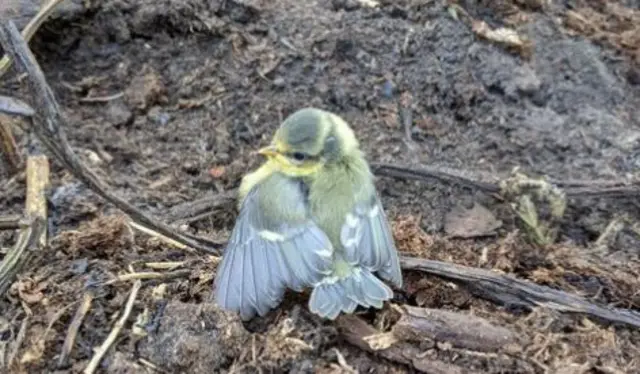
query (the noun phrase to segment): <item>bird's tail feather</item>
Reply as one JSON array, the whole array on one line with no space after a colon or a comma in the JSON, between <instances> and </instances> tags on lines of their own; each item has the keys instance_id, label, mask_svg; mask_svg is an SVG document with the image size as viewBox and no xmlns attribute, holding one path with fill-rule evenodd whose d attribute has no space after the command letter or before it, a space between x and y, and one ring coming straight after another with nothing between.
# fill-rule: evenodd
<instances>
[{"instance_id":1,"label":"bird's tail feather","mask_svg":"<svg viewBox=\"0 0 640 374\"><path fill-rule=\"evenodd\" d=\"M315 286L312 292L309 302L309 308L312 312L321 316L332 320L336 318L341 311L347 313L352 313L358 305L365 307L369 307L382 308L384 301L388 300L393 297L393 291L373 274L369 270L355 266L347 276L343 277L328 277Z\"/></svg>"}]
</instances>

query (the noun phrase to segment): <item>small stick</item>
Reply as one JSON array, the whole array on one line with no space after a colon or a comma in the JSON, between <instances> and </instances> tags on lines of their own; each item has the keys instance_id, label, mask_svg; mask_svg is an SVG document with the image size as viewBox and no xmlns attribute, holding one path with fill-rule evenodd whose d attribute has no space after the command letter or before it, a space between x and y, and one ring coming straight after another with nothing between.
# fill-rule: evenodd
<instances>
[{"instance_id":1,"label":"small stick","mask_svg":"<svg viewBox=\"0 0 640 374\"><path fill-rule=\"evenodd\" d=\"M0 216L0 231L22 229L28 227L29 223L24 221L22 217L18 215L14 215L10 216Z\"/></svg>"},{"instance_id":2,"label":"small stick","mask_svg":"<svg viewBox=\"0 0 640 374\"><path fill-rule=\"evenodd\" d=\"M162 373L167 373L167 371L161 368L155 364L143 358L139 358L138 361L140 364L149 368L154 371Z\"/></svg>"},{"instance_id":3,"label":"small stick","mask_svg":"<svg viewBox=\"0 0 640 374\"><path fill-rule=\"evenodd\" d=\"M96 351L88 365L84 370L84 374L90 374L94 373L103 357L114 342L125 324L131 312L138 293L142 284L140 280L137 280L133 285L132 289L121 317L116 323L108 336L100 347Z\"/></svg>"},{"instance_id":4,"label":"small stick","mask_svg":"<svg viewBox=\"0 0 640 374\"><path fill-rule=\"evenodd\" d=\"M8 365L11 366L16 358L19 350L25 338L27 329L31 316L27 313L21 324L20 328L15 341L12 344L13 346L8 358Z\"/></svg>"},{"instance_id":5,"label":"small stick","mask_svg":"<svg viewBox=\"0 0 640 374\"><path fill-rule=\"evenodd\" d=\"M185 219L185 223L191 223L198 219L204 218L212 214L218 209L223 209L232 206L236 202L237 190L233 189L220 193L201 198L194 201L190 201L171 207L167 216L167 219L171 222L176 223L184 223L181 221Z\"/></svg>"},{"instance_id":6,"label":"small stick","mask_svg":"<svg viewBox=\"0 0 640 374\"><path fill-rule=\"evenodd\" d=\"M112 101L124 96L124 92L120 92L115 94L107 96L93 97L87 97L79 99L80 102L91 103L100 103Z\"/></svg>"},{"instance_id":7,"label":"small stick","mask_svg":"<svg viewBox=\"0 0 640 374\"><path fill-rule=\"evenodd\" d=\"M110 285L118 282L122 282L136 279L140 280L141 279L170 279L188 276L191 274L191 271L186 269L163 273L157 272L143 272L131 273L120 275L115 279L103 283L103 285Z\"/></svg>"},{"instance_id":8,"label":"small stick","mask_svg":"<svg viewBox=\"0 0 640 374\"><path fill-rule=\"evenodd\" d=\"M188 225L192 225L197 222L201 221L214 215L218 213L214 210L210 211L187 218L177 221L180 224Z\"/></svg>"},{"instance_id":9,"label":"small stick","mask_svg":"<svg viewBox=\"0 0 640 374\"><path fill-rule=\"evenodd\" d=\"M161 270L173 270L179 267L182 267L187 262L183 261L179 261L177 262L148 262L144 264L147 267L152 269Z\"/></svg>"},{"instance_id":10,"label":"small stick","mask_svg":"<svg viewBox=\"0 0 640 374\"><path fill-rule=\"evenodd\" d=\"M397 307L401 314L400 318L392 328L392 333L398 340L419 342L428 339L450 343L454 347L484 352L499 352L512 351L512 353L519 353L519 336L514 332L504 327L494 325L485 319L471 314L435 309L414 307L407 305Z\"/></svg>"},{"instance_id":11,"label":"small stick","mask_svg":"<svg viewBox=\"0 0 640 374\"><path fill-rule=\"evenodd\" d=\"M373 350L364 337L374 336L381 333L358 316L352 315L342 315L335 322L337 329L345 340L352 345L359 348L364 351L381 357L390 361L410 366L419 372L428 373L464 373L475 374L478 372L465 370L453 363L449 363L430 357L425 357L424 352L415 345L408 342L399 341L387 348L378 350Z\"/></svg>"},{"instance_id":12,"label":"small stick","mask_svg":"<svg viewBox=\"0 0 640 374\"><path fill-rule=\"evenodd\" d=\"M371 169L375 175L391 177L408 180L416 180L430 183L434 180L446 183L452 183L467 187L487 193L500 193L499 179L495 176L484 175L478 179L472 172L443 167L410 167L398 165L379 163L371 163ZM640 197L640 183L636 181L631 183L623 181L600 181L596 180L586 181L562 181L549 179L548 183L563 189L568 197L598 197L603 198Z\"/></svg>"},{"instance_id":13,"label":"small stick","mask_svg":"<svg viewBox=\"0 0 640 374\"><path fill-rule=\"evenodd\" d=\"M65 365L73 347L77 334L87 313L90 309L93 298L93 294L90 292L85 292L83 296L82 302L78 308L69 326L58 362L58 366L61 367Z\"/></svg>"},{"instance_id":14,"label":"small stick","mask_svg":"<svg viewBox=\"0 0 640 374\"><path fill-rule=\"evenodd\" d=\"M26 170L27 187L26 196L26 217L38 217L46 222L47 218L47 205L45 192L49 184L49 165L47 157L42 155L27 157ZM46 230L43 230L39 239L39 243L43 248L47 242Z\"/></svg>"},{"instance_id":15,"label":"small stick","mask_svg":"<svg viewBox=\"0 0 640 374\"><path fill-rule=\"evenodd\" d=\"M40 336L35 342L32 346L39 346L44 347L47 336L52 329L54 324L59 321L66 312L78 302L75 301L60 309L53 315L44 331Z\"/></svg>"},{"instance_id":16,"label":"small stick","mask_svg":"<svg viewBox=\"0 0 640 374\"><path fill-rule=\"evenodd\" d=\"M183 250L190 252L194 252L194 250L180 242L179 242L159 233L156 231L148 228L134 221L129 221L128 224L131 227L139 231L149 235L156 238L165 243Z\"/></svg>"},{"instance_id":17,"label":"small stick","mask_svg":"<svg viewBox=\"0 0 640 374\"><path fill-rule=\"evenodd\" d=\"M412 96L407 92L403 92L400 96L397 103L399 121L404 129L405 135L405 141L409 148L413 150L415 146L412 135L413 119L413 115L411 105Z\"/></svg>"},{"instance_id":18,"label":"small stick","mask_svg":"<svg viewBox=\"0 0 640 374\"><path fill-rule=\"evenodd\" d=\"M468 172L457 171L449 168L425 167L416 168L390 164L376 163L372 163L371 166L373 173L379 176L383 176L428 182L435 180L446 183L452 183L482 191L488 193L499 193L500 189L497 184L498 180L484 181L480 181L475 178L468 176Z\"/></svg>"}]
</instances>

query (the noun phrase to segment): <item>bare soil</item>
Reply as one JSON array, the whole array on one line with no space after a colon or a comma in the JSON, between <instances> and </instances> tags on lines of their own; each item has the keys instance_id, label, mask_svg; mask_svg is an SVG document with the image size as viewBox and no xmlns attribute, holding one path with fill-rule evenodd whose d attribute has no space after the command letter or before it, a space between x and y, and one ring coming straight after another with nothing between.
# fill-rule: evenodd
<instances>
[{"instance_id":1,"label":"bare soil","mask_svg":"<svg viewBox=\"0 0 640 374\"><path fill-rule=\"evenodd\" d=\"M70 123L67 134L77 153L119 194L159 219L170 221L172 207L236 188L242 175L261 161L250 152L265 144L283 117L304 106L317 106L336 112L352 124L370 161L412 165L437 165L504 176L518 165L525 173L561 179L621 179L639 176L640 156L640 7L636 1L573 0L567 1L502 0L498 1L384 0L372 9L355 0L137 0L67 1L38 32L31 46ZM147 262L183 261L182 272L175 279L145 280L127 325L98 369L105 373L172 372L323 372L415 372L418 368L395 363L346 343L332 322L318 320L306 310L306 295L290 295L280 308L264 318L245 324L209 303L217 258L180 250L127 228L123 217L53 162L49 198L51 246L35 257L0 302L0 367L10 372L51 373L81 372L109 333L125 305L132 282L102 283L132 271L148 271ZM408 254L505 272L588 297L598 302L640 311L640 239L634 230L623 229L607 242L606 253L594 254L593 245L614 218L625 215L635 222L640 216L639 201L624 199L573 199L558 227L558 238L549 247L532 244L506 201L467 188L380 178L377 182L400 249ZM452 366L442 372L527 373L640 373L640 330L543 310L521 311L493 304L437 278L407 271L397 302L474 314L515 332L522 340L519 355L488 354L423 343L424 355ZM502 222L494 235L464 239L449 238L443 230L450 211L473 207L474 202L485 207ZM236 213L232 201L208 217L183 225L182 229L222 241L227 238ZM510 27L530 42L527 54L478 37L466 20L485 21L491 28ZM24 207L25 175L10 178L4 173L0 188L2 214L20 213ZM63 341L78 304L86 293L94 297L67 361L58 363ZM0 94L18 96L29 103L28 88L14 69L0 81ZM26 128L15 127L23 154L40 152L44 149ZM7 232L0 235L0 247L9 247L16 238ZM384 312L363 312L362 317L374 324Z\"/></svg>"}]
</instances>

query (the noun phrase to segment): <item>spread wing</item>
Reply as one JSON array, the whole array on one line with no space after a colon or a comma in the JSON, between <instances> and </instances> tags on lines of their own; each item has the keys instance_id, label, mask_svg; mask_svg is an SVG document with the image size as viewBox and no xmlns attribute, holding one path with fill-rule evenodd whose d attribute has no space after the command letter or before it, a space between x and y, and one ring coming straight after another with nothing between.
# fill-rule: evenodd
<instances>
[{"instance_id":1,"label":"spread wing","mask_svg":"<svg viewBox=\"0 0 640 374\"><path fill-rule=\"evenodd\" d=\"M387 219L381 203L376 195L367 201L357 204L347 216L341 230L341 242L345 250L347 260L353 264L358 264L377 274L400 288L403 282L400 267L398 255Z\"/></svg>"},{"instance_id":2,"label":"spread wing","mask_svg":"<svg viewBox=\"0 0 640 374\"><path fill-rule=\"evenodd\" d=\"M308 217L304 193L297 184L276 177L266 181L252 189L245 197L228 245L218 269L215 282L215 297L218 305L227 310L239 311L242 319L247 320L258 314L262 316L280 303L287 287L297 291L317 283L330 271L333 249L329 239Z\"/></svg>"}]
</instances>

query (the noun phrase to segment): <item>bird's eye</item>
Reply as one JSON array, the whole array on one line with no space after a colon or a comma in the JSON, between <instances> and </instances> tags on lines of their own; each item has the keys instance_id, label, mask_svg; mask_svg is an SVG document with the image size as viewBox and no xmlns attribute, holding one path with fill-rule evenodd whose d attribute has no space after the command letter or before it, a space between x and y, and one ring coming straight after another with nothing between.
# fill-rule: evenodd
<instances>
[{"instance_id":1,"label":"bird's eye","mask_svg":"<svg viewBox=\"0 0 640 374\"><path fill-rule=\"evenodd\" d=\"M306 159L306 154L299 152L294 152L292 155L293 159L297 161L302 161Z\"/></svg>"}]
</instances>

